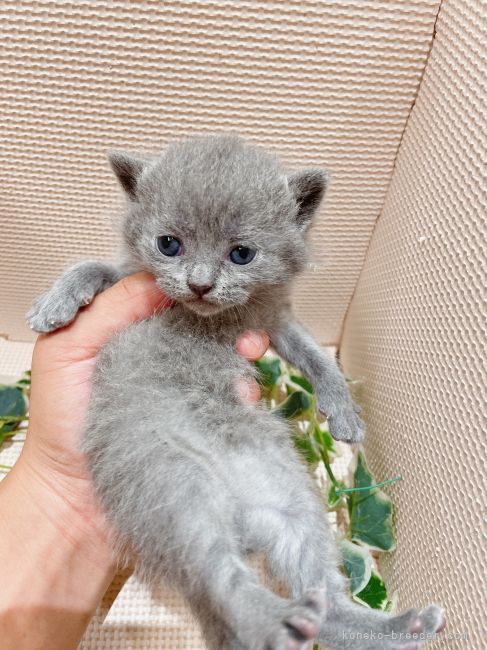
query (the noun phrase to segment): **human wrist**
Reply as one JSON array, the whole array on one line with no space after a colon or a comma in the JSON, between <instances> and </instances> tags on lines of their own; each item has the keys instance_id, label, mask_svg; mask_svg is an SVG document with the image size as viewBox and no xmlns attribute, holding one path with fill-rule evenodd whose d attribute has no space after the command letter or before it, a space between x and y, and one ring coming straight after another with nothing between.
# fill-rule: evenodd
<instances>
[{"instance_id":1,"label":"human wrist","mask_svg":"<svg viewBox=\"0 0 487 650\"><path fill-rule=\"evenodd\" d=\"M4 639L5 647L20 650L47 647L57 650L55 638L61 639L60 649L75 648L88 622L114 574L115 561L101 513L91 504L85 509L90 498L79 492L79 497L88 501L77 510L72 504L78 486L72 487L73 493L66 499L47 482L40 481L29 465L28 459L22 458L0 485L0 557L10 559L2 565L2 588L0 592L0 638ZM89 521L89 513L93 514L94 522ZM27 636L24 646L22 634Z\"/></svg>"}]
</instances>

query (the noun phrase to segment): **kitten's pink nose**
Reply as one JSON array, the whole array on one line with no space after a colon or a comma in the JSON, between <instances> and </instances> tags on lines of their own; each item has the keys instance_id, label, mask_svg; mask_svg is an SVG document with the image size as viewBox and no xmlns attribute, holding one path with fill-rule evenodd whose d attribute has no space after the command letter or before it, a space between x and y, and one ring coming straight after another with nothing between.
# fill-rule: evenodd
<instances>
[{"instance_id":1,"label":"kitten's pink nose","mask_svg":"<svg viewBox=\"0 0 487 650\"><path fill-rule=\"evenodd\" d=\"M213 288L212 285L203 285L192 283L188 283L188 285L192 292L196 294L197 296L201 298L202 296L206 294Z\"/></svg>"}]
</instances>

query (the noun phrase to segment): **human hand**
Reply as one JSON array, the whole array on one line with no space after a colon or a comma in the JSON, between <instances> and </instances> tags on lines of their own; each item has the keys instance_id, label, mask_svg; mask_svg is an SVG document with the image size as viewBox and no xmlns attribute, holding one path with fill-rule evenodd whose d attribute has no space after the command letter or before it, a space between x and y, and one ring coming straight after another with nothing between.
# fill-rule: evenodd
<instances>
[{"instance_id":1,"label":"human hand","mask_svg":"<svg viewBox=\"0 0 487 650\"><path fill-rule=\"evenodd\" d=\"M72 586L77 595L79 609L92 612L113 574L115 561L110 543L110 528L97 502L85 457L79 449L84 421L90 397L92 375L99 350L116 332L169 306L171 302L160 290L150 274L139 273L124 279L95 298L92 304L81 311L73 323L58 331L38 336L33 355L29 431L25 445L18 462L0 486L0 513L11 520L20 509L26 516L26 535L29 528L28 519L42 529L44 523L49 527L51 538L57 537L66 544L66 551L76 551L77 564L72 573L78 583ZM262 332L248 332L239 339L236 345L237 351L250 360L256 359L264 353L269 343L268 337ZM241 398L250 401L258 399L260 393L256 381L239 386ZM22 526L17 526L17 540L11 542L11 548L22 541ZM73 637L82 633L83 627L78 626ZM92 586L87 585L88 574L92 576ZM54 597L51 589L50 602Z\"/></svg>"}]
</instances>

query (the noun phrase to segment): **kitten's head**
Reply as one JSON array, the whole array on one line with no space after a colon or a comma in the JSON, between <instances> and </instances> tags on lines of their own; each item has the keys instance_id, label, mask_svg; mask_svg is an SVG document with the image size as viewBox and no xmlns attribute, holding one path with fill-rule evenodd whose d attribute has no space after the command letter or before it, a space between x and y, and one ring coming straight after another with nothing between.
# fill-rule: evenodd
<instances>
[{"instance_id":1,"label":"kitten's head","mask_svg":"<svg viewBox=\"0 0 487 650\"><path fill-rule=\"evenodd\" d=\"M113 153L109 156L112 167L129 198L129 208L124 225L124 237L129 250L140 265L155 275L160 286L168 295L201 315L210 315L227 308L245 304L250 296L265 285L284 285L302 269L306 260L305 234L324 193L327 178L325 172L315 169L292 173L285 172L277 160L235 136L194 137L171 145L159 156L151 158L122 153Z\"/></svg>"}]
</instances>

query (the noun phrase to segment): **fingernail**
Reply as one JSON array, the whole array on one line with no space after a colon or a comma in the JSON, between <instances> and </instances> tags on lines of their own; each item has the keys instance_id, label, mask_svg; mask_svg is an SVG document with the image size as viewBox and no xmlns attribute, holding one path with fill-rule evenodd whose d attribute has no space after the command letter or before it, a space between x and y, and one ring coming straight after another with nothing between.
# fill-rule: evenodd
<instances>
[{"instance_id":1,"label":"fingernail","mask_svg":"<svg viewBox=\"0 0 487 650\"><path fill-rule=\"evenodd\" d=\"M246 337L250 340L254 347L257 352L261 349L263 341L263 333L258 331L249 331L246 333Z\"/></svg>"}]
</instances>

